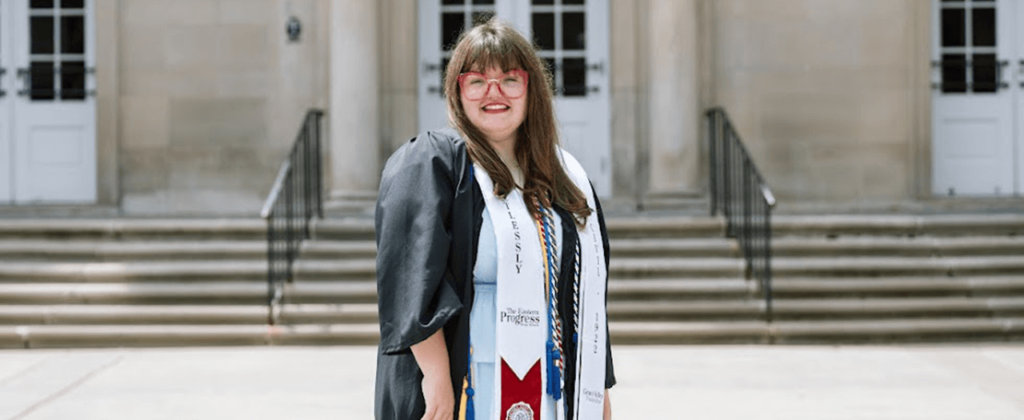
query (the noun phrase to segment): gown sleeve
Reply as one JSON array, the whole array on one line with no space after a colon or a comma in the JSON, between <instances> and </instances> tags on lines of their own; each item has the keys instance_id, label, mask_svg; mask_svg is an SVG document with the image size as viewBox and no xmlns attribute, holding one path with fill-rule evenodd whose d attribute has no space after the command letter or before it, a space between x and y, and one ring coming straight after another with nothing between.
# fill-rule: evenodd
<instances>
[{"instance_id":1,"label":"gown sleeve","mask_svg":"<svg viewBox=\"0 0 1024 420\"><path fill-rule=\"evenodd\" d=\"M386 163L382 176L375 216L377 251L376 268L381 351L386 355L408 351L411 346L428 338L463 308L448 266L451 238L450 213L457 183L455 149L451 140L438 133L427 133L399 148Z\"/></svg>"},{"instance_id":2,"label":"gown sleeve","mask_svg":"<svg viewBox=\"0 0 1024 420\"><path fill-rule=\"evenodd\" d=\"M608 234L603 211L595 189L591 185L596 204L605 257L606 273L609 273L610 279L610 247ZM608 331L608 322L606 316L606 370L605 389L611 389L617 382L615 378L610 337L610 331ZM606 279L605 302L607 312L607 299L608 295L607 290L608 279Z\"/></svg>"}]
</instances>

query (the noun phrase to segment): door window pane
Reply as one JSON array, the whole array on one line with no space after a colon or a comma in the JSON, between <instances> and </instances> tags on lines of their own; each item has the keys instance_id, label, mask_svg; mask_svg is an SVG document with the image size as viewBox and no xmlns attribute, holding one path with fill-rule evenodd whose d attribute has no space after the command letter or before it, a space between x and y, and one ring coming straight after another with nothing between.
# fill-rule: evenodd
<instances>
[{"instance_id":1,"label":"door window pane","mask_svg":"<svg viewBox=\"0 0 1024 420\"><path fill-rule=\"evenodd\" d=\"M494 0L473 0L473 4L482 5L490 5L494 4Z\"/></svg>"},{"instance_id":2,"label":"door window pane","mask_svg":"<svg viewBox=\"0 0 1024 420\"><path fill-rule=\"evenodd\" d=\"M973 46L996 46L996 10L993 8L977 8L972 10L972 24Z\"/></svg>"},{"instance_id":3,"label":"door window pane","mask_svg":"<svg viewBox=\"0 0 1024 420\"><path fill-rule=\"evenodd\" d=\"M31 54L52 54L54 51L54 18L47 16L35 16L30 18L31 50Z\"/></svg>"},{"instance_id":4,"label":"door window pane","mask_svg":"<svg viewBox=\"0 0 1024 420\"><path fill-rule=\"evenodd\" d=\"M86 96L85 85L86 72L85 63L81 61L66 61L61 63L61 98L65 100L84 100Z\"/></svg>"},{"instance_id":5,"label":"door window pane","mask_svg":"<svg viewBox=\"0 0 1024 420\"><path fill-rule=\"evenodd\" d=\"M563 49L568 50L580 50L585 49L585 22L584 13L563 13Z\"/></svg>"},{"instance_id":6,"label":"door window pane","mask_svg":"<svg viewBox=\"0 0 1024 420\"><path fill-rule=\"evenodd\" d=\"M556 67L555 59L553 58L543 58L542 60L546 66L546 68L551 76L553 77L556 71Z\"/></svg>"},{"instance_id":7,"label":"door window pane","mask_svg":"<svg viewBox=\"0 0 1024 420\"><path fill-rule=\"evenodd\" d=\"M942 81L942 91L945 93L963 93L967 91L966 68L966 56L962 54L944 54L942 57L941 67Z\"/></svg>"},{"instance_id":8,"label":"door window pane","mask_svg":"<svg viewBox=\"0 0 1024 420\"><path fill-rule=\"evenodd\" d=\"M555 1L551 0L532 0L532 4L535 5L553 5Z\"/></svg>"},{"instance_id":9,"label":"door window pane","mask_svg":"<svg viewBox=\"0 0 1024 420\"><path fill-rule=\"evenodd\" d=\"M51 8L55 5L53 0L30 0L30 8L34 9L38 9L43 8L41 9Z\"/></svg>"},{"instance_id":10,"label":"door window pane","mask_svg":"<svg viewBox=\"0 0 1024 420\"><path fill-rule=\"evenodd\" d=\"M494 12L486 11L481 12L473 12L472 17L473 15L473 26L479 25L485 23L494 17Z\"/></svg>"},{"instance_id":11,"label":"door window pane","mask_svg":"<svg viewBox=\"0 0 1024 420\"><path fill-rule=\"evenodd\" d=\"M442 3L444 5L460 5L464 4L464 0L443 0Z\"/></svg>"},{"instance_id":12,"label":"door window pane","mask_svg":"<svg viewBox=\"0 0 1024 420\"><path fill-rule=\"evenodd\" d=\"M84 0L61 0L61 7L65 9L80 9L84 8Z\"/></svg>"},{"instance_id":13,"label":"door window pane","mask_svg":"<svg viewBox=\"0 0 1024 420\"><path fill-rule=\"evenodd\" d=\"M941 42L942 46L946 47L965 46L965 15L963 9L943 9L941 12L941 17L942 37Z\"/></svg>"},{"instance_id":14,"label":"door window pane","mask_svg":"<svg viewBox=\"0 0 1024 420\"><path fill-rule=\"evenodd\" d=\"M85 22L83 16L65 16L61 18L61 52L68 54L85 54Z\"/></svg>"},{"instance_id":15,"label":"door window pane","mask_svg":"<svg viewBox=\"0 0 1024 420\"><path fill-rule=\"evenodd\" d=\"M568 5L581 5L585 4L585 0L562 0L562 3Z\"/></svg>"},{"instance_id":16,"label":"door window pane","mask_svg":"<svg viewBox=\"0 0 1024 420\"><path fill-rule=\"evenodd\" d=\"M453 49L463 29L465 15L461 12L455 13L442 13L442 41L443 49L446 51Z\"/></svg>"},{"instance_id":17,"label":"door window pane","mask_svg":"<svg viewBox=\"0 0 1024 420\"><path fill-rule=\"evenodd\" d=\"M586 70L585 59L579 58L564 59L563 64L563 83L565 96L585 96L587 87L586 82Z\"/></svg>"},{"instance_id":18,"label":"door window pane","mask_svg":"<svg viewBox=\"0 0 1024 420\"><path fill-rule=\"evenodd\" d=\"M555 50L555 22L553 13L532 13L532 27L535 41L542 50Z\"/></svg>"},{"instance_id":19,"label":"door window pane","mask_svg":"<svg viewBox=\"0 0 1024 420\"><path fill-rule=\"evenodd\" d=\"M992 93L998 91L998 77L1000 70L995 54L975 54L972 59L973 81L973 91L977 93Z\"/></svg>"},{"instance_id":20,"label":"door window pane","mask_svg":"<svg viewBox=\"0 0 1024 420\"><path fill-rule=\"evenodd\" d=\"M37 61L31 63L29 77L31 82L29 85L31 90L29 95L32 100L52 100L55 98L54 85L54 63L51 61Z\"/></svg>"}]
</instances>

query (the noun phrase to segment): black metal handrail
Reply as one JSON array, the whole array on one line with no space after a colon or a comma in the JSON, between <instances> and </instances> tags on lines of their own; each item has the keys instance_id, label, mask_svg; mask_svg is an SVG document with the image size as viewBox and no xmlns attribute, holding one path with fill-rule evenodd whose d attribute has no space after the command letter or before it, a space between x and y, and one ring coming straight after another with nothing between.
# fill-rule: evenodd
<instances>
[{"instance_id":1,"label":"black metal handrail","mask_svg":"<svg viewBox=\"0 0 1024 420\"><path fill-rule=\"evenodd\" d=\"M727 234L739 241L746 263L745 276L758 280L765 300L767 321L772 322L771 245L771 212L776 203L774 197L731 123L725 110L721 108L713 108L706 112L710 162L710 178L711 212L713 216L723 214L727 222Z\"/></svg>"},{"instance_id":2,"label":"black metal handrail","mask_svg":"<svg viewBox=\"0 0 1024 420\"><path fill-rule=\"evenodd\" d=\"M293 267L302 240L310 238L310 223L313 217L323 218L322 192L321 183L322 175L320 142L322 111L314 109L307 112L294 144L280 169L260 216L267 221L268 259L268 323L275 326L280 314L280 305L284 298L284 285L293 281Z\"/></svg>"}]
</instances>

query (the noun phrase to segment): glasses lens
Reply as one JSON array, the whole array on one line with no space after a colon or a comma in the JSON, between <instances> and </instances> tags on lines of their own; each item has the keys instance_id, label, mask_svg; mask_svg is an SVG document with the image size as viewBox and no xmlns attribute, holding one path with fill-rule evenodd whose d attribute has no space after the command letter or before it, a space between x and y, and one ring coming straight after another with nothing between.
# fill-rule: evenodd
<instances>
[{"instance_id":1,"label":"glasses lens","mask_svg":"<svg viewBox=\"0 0 1024 420\"><path fill-rule=\"evenodd\" d=\"M465 95L468 99L475 100L482 98L486 95L492 82L497 82L500 92L511 99L519 98L525 94L526 81L524 75L517 73L508 73L501 76L497 79L488 79L478 73L473 73L469 74L465 74L462 79L462 89Z\"/></svg>"},{"instance_id":2,"label":"glasses lens","mask_svg":"<svg viewBox=\"0 0 1024 420\"><path fill-rule=\"evenodd\" d=\"M525 91L525 82L523 77L518 74L508 74L503 76L501 83L502 90L505 95L511 98L517 98L523 95Z\"/></svg>"},{"instance_id":3,"label":"glasses lens","mask_svg":"<svg viewBox=\"0 0 1024 420\"><path fill-rule=\"evenodd\" d=\"M477 99L485 94L488 85L488 81L480 75L470 74L463 79L463 89L467 97L471 99Z\"/></svg>"}]
</instances>

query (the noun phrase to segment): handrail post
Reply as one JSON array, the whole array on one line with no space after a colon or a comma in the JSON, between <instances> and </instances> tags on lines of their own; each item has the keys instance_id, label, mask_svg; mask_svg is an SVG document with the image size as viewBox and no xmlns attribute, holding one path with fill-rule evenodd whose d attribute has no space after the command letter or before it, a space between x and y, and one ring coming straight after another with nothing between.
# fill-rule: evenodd
<instances>
[{"instance_id":1,"label":"handrail post","mask_svg":"<svg viewBox=\"0 0 1024 420\"><path fill-rule=\"evenodd\" d=\"M743 221L741 229L744 247L744 252L747 256L746 260L747 274L748 278L754 274L752 264L753 258L753 246L751 232L752 228L750 224L751 206L751 195L749 186L750 180L749 163L745 155L742 160L742 172L740 193L742 197L742 213Z\"/></svg>"},{"instance_id":2,"label":"handrail post","mask_svg":"<svg viewBox=\"0 0 1024 420\"><path fill-rule=\"evenodd\" d=\"M315 151L314 155L315 173L315 190L317 217L321 219L324 217L323 212L323 200L322 177L323 173L322 168L322 159L320 143L321 141L321 132L320 127L323 115L322 111L315 111L314 116L315 122L313 128L315 135L314 147Z\"/></svg>"},{"instance_id":3,"label":"handrail post","mask_svg":"<svg viewBox=\"0 0 1024 420\"><path fill-rule=\"evenodd\" d=\"M267 274L268 278L267 287L268 287L267 304L268 311L267 318L268 325L274 325L273 307L275 291L274 282L274 230L273 217L265 219L267 220L267 253L268 257L267 262Z\"/></svg>"},{"instance_id":4,"label":"handrail post","mask_svg":"<svg viewBox=\"0 0 1024 420\"><path fill-rule=\"evenodd\" d=\"M733 159L732 152L731 137L728 129L728 125L722 124L722 138L723 156L722 163L723 185L722 196L724 213L727 219L732 217L732 201L731 192L733 184L732 168L731 165ZM727 225L727 234L731 237L735 236L730 222Z\"/></svg>"},{"instance_id":5,"label":"handrail post","mask_svg":"<svg viewBox=\"0 0 1024 420\"><path fill-rule=\"evenodd\" d=\"M302 201L303 239L310 239L309 222L312 211L310 176L310 132L310 122L311 118L308 114L303 128L302 143L302 187L304 192Z\"/></svg>"},{"instance_id":6,"label":"handrail post","mask_svg":"<svg viewBox=\"0 0 1024 420\"><path fill-rule=\"evenodd\" d=\"M764 278L764 283L766 307L766 312L767 322L771 323L773 320L773 299L772 280L771 261L772 253L770 244L772 235L771 222L771 208L766 205L764 213L765 227L765 245L764 270L763 274Z\"/></svg>"},{"instance_id":7,"label":"handrail post","mask_svg":"<svg viewBox=\"0 0 1024 420\"><path fill-rule=\"evenodd\" d=\"M710 201L710 210L712 217L718 214L717 202L719 193L718 188L718 161L717 157L718 139L718 120L716 110L712 109L706 113L707 119L707 135L709 151L710 169L709 185Z\"/></svg>"}]
</instances>

